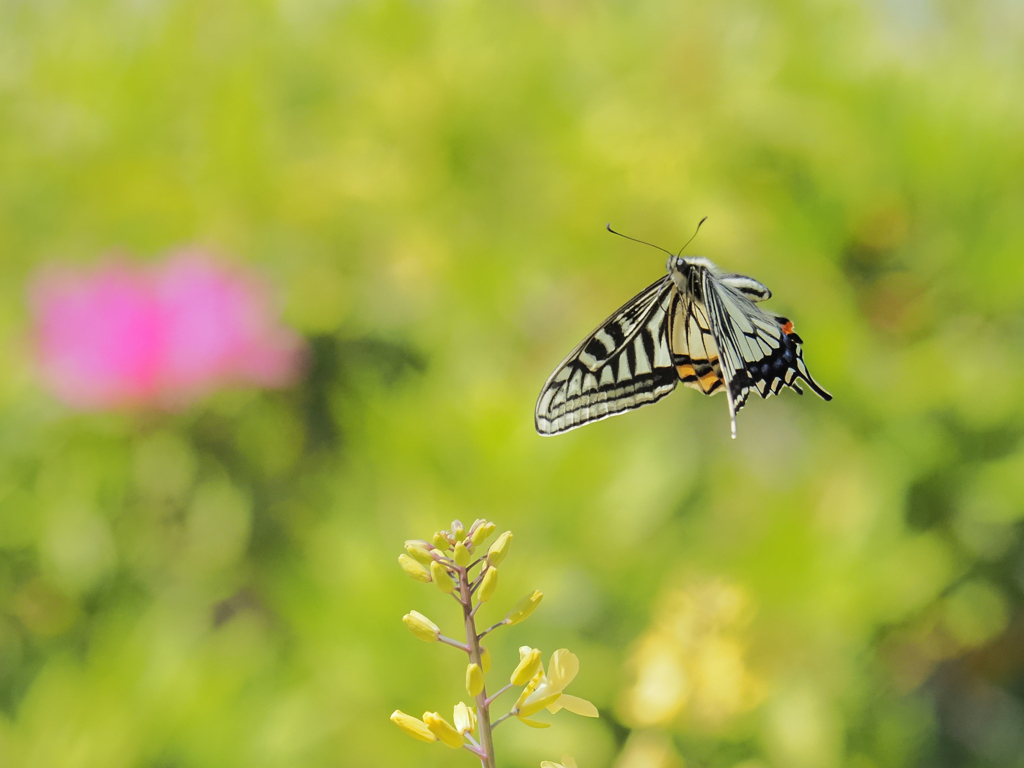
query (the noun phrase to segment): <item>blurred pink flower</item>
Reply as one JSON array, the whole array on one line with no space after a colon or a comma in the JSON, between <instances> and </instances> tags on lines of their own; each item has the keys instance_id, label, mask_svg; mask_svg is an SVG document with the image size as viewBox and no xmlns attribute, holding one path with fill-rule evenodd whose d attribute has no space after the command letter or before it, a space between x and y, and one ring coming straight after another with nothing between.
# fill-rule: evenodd
<instances>
[{"instance_id":1,"label":"blurred pink flower","mask_svg":"<svg viewBox=\"0 0 1024 768\"><path fill-rule=\"evenodd\" d=\"M35 325L36 353L45 387L71 407L87 410L146 405L173 407L185 405L220 387L243 384L274 388L294 382L300 371L305 347L297 333L280 324L272 310L268 288L251 272L219 265L200 250L177 252L158 265L146 266L118 262L91 269L48 266L31 283L31 300Z\"/></svg>"}]
</instances>

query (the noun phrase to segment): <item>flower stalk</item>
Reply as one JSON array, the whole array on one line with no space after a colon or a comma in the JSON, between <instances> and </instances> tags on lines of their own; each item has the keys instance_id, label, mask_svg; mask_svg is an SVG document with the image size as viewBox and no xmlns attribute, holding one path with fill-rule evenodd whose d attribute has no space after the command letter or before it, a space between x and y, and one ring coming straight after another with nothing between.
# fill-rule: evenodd
<instances>
[{"instance_id":1,"label":"flower stalk","mask_svg":"<svg viewBox=\"0 0 1024 768\"><path fill-rule=\"evenodd\" d=\"M475 610L472 606L468 574L468 569L460 569L459 587L462 598L462 605L467 641L471 663L483 667L480 643L475 621ZM495 761L492 731L485 681L475 699L477 704L478 720L480 731L481 763L484 768L495 768Z\"/></svg>"},{"instance_id":2,"label":"flower stalk","mask_svg":"<svg viewBox=\"0 0 1024 768\"><path fill-rule=\"evenodd\" d=\"M460 701L454 708L452 725L437 712L426 712L421 720L396 710L391 719L396 725L413 738L430 743L438 741L454 749L463 748L479 758L482 768L496 768L492 729L513 716L532 728L548 727L550 723L527 719L544 709L554 713L563 708L584 716L597 716L597 709L586 700L563 694L563 690L576 675L579 660L565 648L553 653L546 675L539 650L528 646L520 647L520 660L509 678L510 682L488 697L485 677L491 666L490 654L480 641L499 627L518 624L531 615L543 596L538 590L525 597L500 621L480 631L477 627L477 614L483 604L492 600L498 588L498 566L509 554L512 532L502 533L485 554L476 553L496 530L494 523L478 519L468 530L456 519L448 530L436 532L430 540L413 540L405 543L406 552L399 557L399 564L409 577L421 583L433 583L441 592L451 595L461 609L465 642L443 635L436 624L418 611L411 611L402 618L413 635L426 642L448 645L466 653L465 686L477 706L471 707ZM511 710L492 721L491 708L500 695L515 687L524 688Z\"/></svg>"}]
</instances>

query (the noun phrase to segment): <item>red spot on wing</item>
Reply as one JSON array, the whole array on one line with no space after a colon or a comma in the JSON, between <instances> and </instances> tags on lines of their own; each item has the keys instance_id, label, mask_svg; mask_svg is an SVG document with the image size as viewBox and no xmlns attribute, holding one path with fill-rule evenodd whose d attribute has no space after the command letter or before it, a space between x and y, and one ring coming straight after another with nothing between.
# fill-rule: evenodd
<instances>
[{"instance_id":1,"label":"red spot on wing","mask_svg":"<svg viewBox=\"0 0 1024 768\"><path fill-rule=\"evenodd\" d=\"M792 321L787 321L782 327L783 332L788 335L793 333L794 329Z\"/></svg>"}]
</instances>

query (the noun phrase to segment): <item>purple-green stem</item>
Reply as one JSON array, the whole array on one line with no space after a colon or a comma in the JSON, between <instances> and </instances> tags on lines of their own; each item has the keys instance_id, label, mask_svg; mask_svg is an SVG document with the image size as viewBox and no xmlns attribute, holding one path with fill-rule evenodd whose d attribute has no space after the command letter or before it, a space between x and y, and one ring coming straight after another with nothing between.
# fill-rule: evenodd
<instances>
[{"instance_id":1,"label":"purple-green stem","mask_svg":"<svg viewBox=\"0 0 1024 768\"><path fill-rule=\"evenodd\" d=\"M481 639L488 634L494 630L508 623L508 619L503 619L479 633L478 639Z\"/></svg>"},{"instance_id":2,"label":"purple-green stem","mask_svg":"<svg viewBox=\"0 0 1024 768\"><path fill-rule=\"evenodd\" d=\"M502 722L507 719L511 717L514 713L514 711L510 711L510 712L498 718L492 725L492 729L496 727Z\"/></svg>"},{"instance_id":3,"label":"purple-green stem","mask_svg":"<svg viewBox=\"0 0 1024 768\"><path fill-rule=\"evenodd\" d=\"M497 698L510 689L515 686L513 683L509 683L494 694L487 698L486 702L489 707ZM497 724L496 723L491 726L493 730L493 726Z\"/></svg>"},{"instance_id":4,"label":"purple-green stem","mask_svg":"<svg viewBox=\"0 0 1024 768\"><path fill-rule=\"evenodd\" d=\"M438 641L469 653L469 648L466 644L443 635L438 635Z\"/></svg>"},{"instance_id":5,"label":"purple-green stem","mask_svg":"<svg viewBox=\"0 0 1024 768\"><path fill-rule=\"evenodd\" d=\"M475 622L475 610L472 605L472 595L469 579L469 570L472 565L465 568L457 567L458 581L465 624L467 643L464 647L469 655L471 663L476 663L483 671L483 666L479 641L482 636L477 633ZM489 702L485 685L476 697L478 723L480 730L480 752L477 752L483 768L496 768L489 711Z\"/></svg>"}]
</instances>

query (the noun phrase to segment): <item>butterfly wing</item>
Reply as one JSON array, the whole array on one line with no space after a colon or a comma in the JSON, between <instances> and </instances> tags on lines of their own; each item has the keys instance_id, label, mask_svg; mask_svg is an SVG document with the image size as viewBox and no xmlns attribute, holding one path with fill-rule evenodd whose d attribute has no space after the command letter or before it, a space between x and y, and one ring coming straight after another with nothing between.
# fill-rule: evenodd
<instances>
[{"instance_id":1,"label":"butterfly wing","mask_svg":"<svg viewBox=\"0 0 1024 768\"><path fill-rule=\"evenodd\" d=\"M666 277L650 285L608 318L564 359L545 384L538 398L535 414L536 430L542 435L553 435L654 402L673 390L680 380L670 350L668 321L679 298L671 279Z\"/></svg>"},{"instance_id":2,"label":"butterfly wing","mask_svg":"<svg viewBox=\"0 0 1024 768\"><path fill-rule=\"evenodd\" d=\"M672 329L671 336L673 357L679 378L684 385L709 396L725 390L719 360L718 348L715 343L706 309L703 303L697 299L691 290L677 300L672 317Z\"/></svg>"},{"instance_id":3,"label":"butterfly wing","mask_svg":"<svg viewBox=\"0 0 1024 768\"><path fill-rule=\"evenodd\" d=\"M832 400L831 395L813 380L803 360L800 337L794 332L791 321L764 312L742 293L721 282L708 269L702 273L702 291L713 337L719 350L720 362L730 409L732 437L736 436L736 414L744 405L752 388L764 398L779 393L784 385L802 393L797 379L802 379L824 400Z\"/></svg>"}]
</instances>

